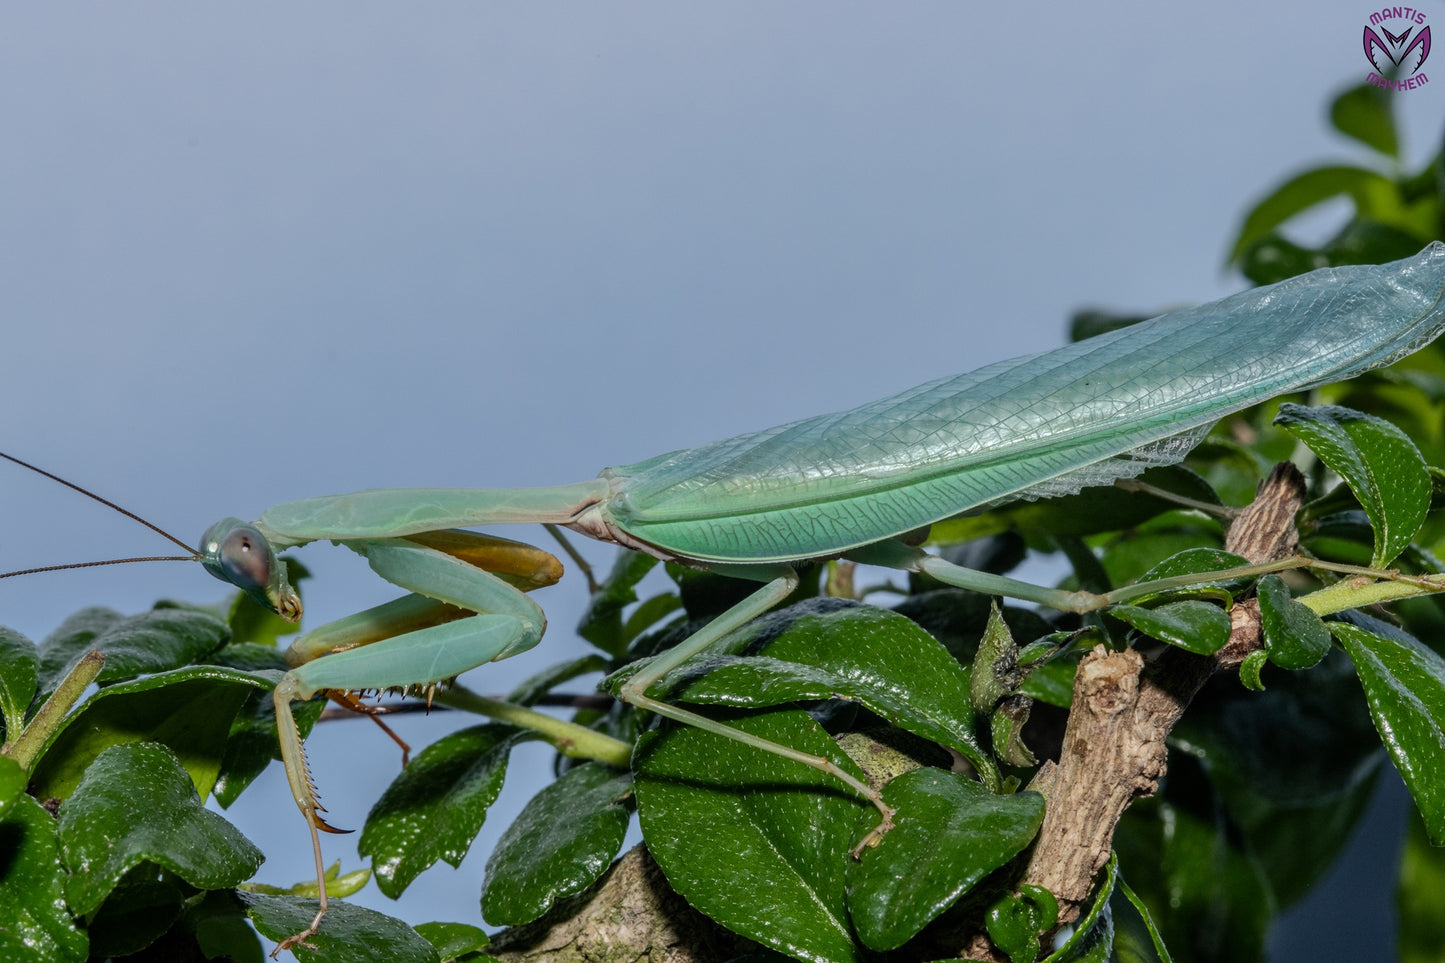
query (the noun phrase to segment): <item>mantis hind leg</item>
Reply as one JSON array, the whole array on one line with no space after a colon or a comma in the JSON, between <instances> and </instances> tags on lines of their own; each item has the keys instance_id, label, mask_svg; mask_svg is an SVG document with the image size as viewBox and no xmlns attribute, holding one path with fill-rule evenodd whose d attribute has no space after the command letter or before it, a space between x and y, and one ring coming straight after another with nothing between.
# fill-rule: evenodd
<instances>
[{"instance_id":1,"label":"mantis hind leg","mask_svg":"<svg viewBox=\"0 0 1445 963\"><path fill-rule=\"evenodd\" d=\"M1305 567L1328 568L1333 567L1297 555L1275 560L1130 584L1102 593L1053 589L959 566L944 559L905 546L883 543L865 552L848 556L864 562L926 573L947 585L1041 604L1066 612L1085 614L1139 598L1173 590L1192 588L1223 580L1257 576L1273 572Z\"/></svg>"},{"instance_id":2,"label":"mantis hind leg","mask_svg":"<svg viewBox=\"0 0 1445 963\"><path fill-rule=\"evenodd\" d=\"M325 822L290 706L292 701L330 690L345 692L397 688L430 689L473 667L523 651L539 642L546 623L542 611L520 588L422 540L378 539L348 545L366 557L378 575L416 593L337 621L306 634L287 654L293 666L273 691L282 758L294 800L307 821L317 861L319 908L309 927L279 943L276 952L301 943L316 932L329 907L318 831L338 832Z\"/></svg>"},{"instance_id":3,"label":"mantis hind leg","mask_svg":"<svg viewBox=\"0 0 1445 963\"><path fill-rule=\"evenodd\" d=\"M894 809L883 802L880 792L842 769L833 761L749 734L704 716L649 696L646 691L670 672L704 651L730 632L773 608L796 589L799 576L790 568L782 571L759 589L726 611L697 632L650 662L624 683L618 697L630 704L673 720L803 764L826 773L838 779L877 808L881 816L879 824L852 850L855 857L867 846L874 845L893 825Z\"/></svg>"},{"instance_id":4,"label":"mantis hind leg","mask_svg":"<svg viewBox=\"0 0 1445 963\"><path fill-rule=\"evenodd\" d=\"M999 575L963 567L899 541L888 541L849 552L846 557L853 561L901 570L925 573L948 585L992 595L1007 597L1048 606L1063 611L1081 614L1105 607L1117 599L1088 592L1050 588Z\"/></svg>"}]
</instances>

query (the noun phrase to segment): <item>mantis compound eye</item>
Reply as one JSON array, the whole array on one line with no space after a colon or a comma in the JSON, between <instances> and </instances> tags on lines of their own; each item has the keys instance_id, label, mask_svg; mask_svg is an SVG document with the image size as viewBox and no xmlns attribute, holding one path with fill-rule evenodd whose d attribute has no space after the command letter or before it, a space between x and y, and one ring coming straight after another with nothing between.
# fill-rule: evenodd
<instances>
[{"instance_id":1,"label":"mantis compound eye","mask_svg":"<svg viewBox=\"0 0 1445 963\"><path fill-rule=\"evenodd\" d=\"M227 533L221 541L219 548L220 565L228 580L244 591L251 592L265 588L269 583L276 560L268 544L258 531L249 526L238 526Z\"/></svg>"},{"instance_id":2,"label":"mantis compound eye","mask_svg":"<svg viewBox=\"0 0 1445 963\"><path fill-rule=\"evenodd\" d=\"M289 585L283 564L279 561L266 538L253 526L234 518L227 518L213 525L202 538L201 547L202 564L214 576L239 588L258 602L290 621L299 619L301 611L299 599Z\"/></svg>"}]
</instances>

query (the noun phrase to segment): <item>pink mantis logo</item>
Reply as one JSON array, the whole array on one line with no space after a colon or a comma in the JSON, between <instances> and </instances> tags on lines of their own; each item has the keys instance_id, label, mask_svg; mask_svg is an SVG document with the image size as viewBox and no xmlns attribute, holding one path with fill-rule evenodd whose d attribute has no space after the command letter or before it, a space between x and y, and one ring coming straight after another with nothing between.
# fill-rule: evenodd
<instances>
[{"instance_id":1,"label":"pink mantis logo","mask_svg":"<svg viewBox=\"0 0 1445 963\"><path fill-rule=\"evenodd\" d=\"M1383 8L1371 14L1363 32L1363 44L1366 57L1374 69L1369 75L1368 82L1385 89L1396 90L1414 89L1429 82L1422 70L1431 50L1431 31L1423 11L1410 7L1395 6ZM1395 80L1383 76L1395 67Z\"/></svg>"}]
</instances>

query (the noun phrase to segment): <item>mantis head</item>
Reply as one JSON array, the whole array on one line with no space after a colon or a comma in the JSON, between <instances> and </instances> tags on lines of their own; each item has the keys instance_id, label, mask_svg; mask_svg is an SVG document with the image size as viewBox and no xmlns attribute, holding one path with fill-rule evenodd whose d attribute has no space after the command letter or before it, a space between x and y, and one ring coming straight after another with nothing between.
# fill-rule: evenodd
<instances>
[{"instance_id":1,"label":"mantis head","mask_svg":"<svg viewBox=\"0 0 1445 963\"><path fill-rule=\"evenodd\" d=\"M257 528L236 518L225 518L211 526L202 537L200 548L200 562L213 576L242 590L254 600L290 622L298 621L302 613L300 598L289 584L284 564L277 557L270 544Z\"/></svg>"}]
</instances>

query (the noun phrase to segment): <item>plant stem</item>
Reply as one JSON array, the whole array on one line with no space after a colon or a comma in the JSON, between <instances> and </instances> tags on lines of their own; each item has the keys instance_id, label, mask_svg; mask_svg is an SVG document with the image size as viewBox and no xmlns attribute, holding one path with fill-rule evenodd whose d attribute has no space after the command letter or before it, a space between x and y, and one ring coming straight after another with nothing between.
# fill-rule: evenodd
<instances>
[{"instance_id":1,"label":"plant stem","mask_svg":"<svg viewBox=\"0 0 1445 963\"><path fill-rule=\"evenodd\" d=\"M55 690L35 714L18 737L1 751L13 758L28 774L39 754L61 722L100 672L104 661L103 654L96 649L84 655L66 675Z\"/></svg>"},{"instance_id":2,"label":"plant stem","mask_svg":"<svg viewBox=\"0 0 1445 963\"><path fill-rule=\"evenodd\" d=\"M1366 581L1363 577L1344 580L1303 596L1297 600L1321 616L1349 609L1382 603L1399 599L1439 593L1445 590L1445 581L1441 577L1405 576L1394 576L1382 581Z\"/></svg>"},{"instance_id":3,"label":"plant stem","mask_svg":"<svg viewBox=\"0 0 1445 963\"><path fill-rule=\"evenodd\" d=\"M436 693L434 699L436 703L483 715L532 730L541 734L563 754L572 757L590 759L625 768L630 764L632 749L630 744L591 729L561 720L526 707L482 696L462 686L454 686Z\"/></svg>"}]
</instances>

